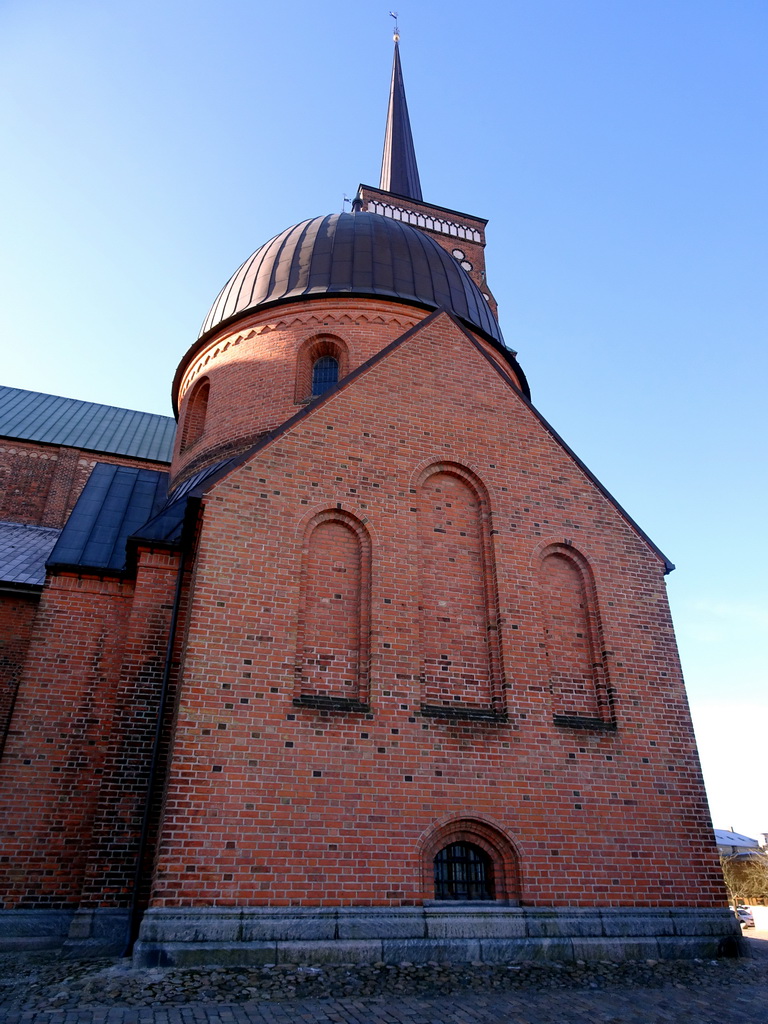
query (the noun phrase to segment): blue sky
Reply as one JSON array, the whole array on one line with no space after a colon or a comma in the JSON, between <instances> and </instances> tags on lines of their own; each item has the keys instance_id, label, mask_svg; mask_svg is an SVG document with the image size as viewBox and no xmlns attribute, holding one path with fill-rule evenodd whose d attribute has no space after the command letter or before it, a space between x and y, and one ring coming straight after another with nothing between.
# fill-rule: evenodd
<instances>
[{"instance_id":1,"label":"blue sky","mask_svg":"<svg viewBox=\"0 0 768 1024\"><path fill-rule=\"evenodd\" d=\"M764 56L768 34L768 5L758 0L514 0L505 4L418 1L399 8L403 65L425 200L488 218L487 278L499 302L502 329L528 375L535 404L678 568L667 580L715 825L754 834L768 829L764 752L768 705L764 649L768 635L765 392L768 325L768 127ZM339 210L360 181L377 185L391 60L391 22L386 5L337 1L284 5L198 0L5 0L0 7L0 131L3 136L0 286L5 384L156 412L169 412L170 380L219 289L244 258L280 229L310 216Z\"/></svg>"}]
</instances>

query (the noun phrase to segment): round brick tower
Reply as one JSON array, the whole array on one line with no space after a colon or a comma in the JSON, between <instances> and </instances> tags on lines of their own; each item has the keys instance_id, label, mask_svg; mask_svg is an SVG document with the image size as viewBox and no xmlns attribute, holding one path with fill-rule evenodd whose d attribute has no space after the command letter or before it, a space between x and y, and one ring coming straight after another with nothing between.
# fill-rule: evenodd
<instances>
[{"instance_id":1,"label":"round brick tower","mask_svg":"<svg viewBox=\"0 0 768 1024\"><path fill-rule=\"evenodd\" d=\"M173 401L180 420L171 473L174 486L209 464L241 452L338 383L431 312L444 309L475 334L493 359L501 363L527 395L527 384L513 353L506 347L490 304L459 259L422 229L389 216L363 211L359 199L353 212L315 218L288 229L259 248L225 284L205 320L199 338L182 359L173 384Z\"/></svg>"}]
</instances>

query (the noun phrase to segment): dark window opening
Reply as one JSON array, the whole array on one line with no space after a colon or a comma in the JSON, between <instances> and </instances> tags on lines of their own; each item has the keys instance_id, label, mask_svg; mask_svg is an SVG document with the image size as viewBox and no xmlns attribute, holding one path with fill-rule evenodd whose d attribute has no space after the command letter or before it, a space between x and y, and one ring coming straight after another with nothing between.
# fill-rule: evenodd
<instances>
[{"instance_id":1,"label":"dark window opening","mask_svg":"<svg viewBox=\"0 0 768 1024\"><path fill-rule=\"evenodd\" d=\"M339 363L337 359L331 356L321 356L314 362L312 374L312 396L315 397L322 394L338 382L339 374Z\"/></svg>"},{"instance_id":2,"label":"dark window opening","mask_svg":"<svg viewBox=\"0 0 768 1024\"><path fill-rule=\"evenodd\" d=\"M492 863L489 856L480 848L470 843L460 842L451 844L440 851L434 860L435 898L439 900L494 900Z\"/></svg>"}]
</instances>

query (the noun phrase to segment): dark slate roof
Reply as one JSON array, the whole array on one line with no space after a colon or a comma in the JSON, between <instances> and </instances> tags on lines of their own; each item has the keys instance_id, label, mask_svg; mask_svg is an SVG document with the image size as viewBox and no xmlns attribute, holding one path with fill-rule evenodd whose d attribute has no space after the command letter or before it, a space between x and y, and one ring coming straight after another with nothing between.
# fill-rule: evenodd
<instances>
[{"instance_id":1,"label":"dark slate roof","mask_svg":"<svg viewBox=\"0 0 768 1024\"><path fill-rule=\"evenodd\" d=\"M245 460L247 453L256 449L260 445L255 445L245 451L220 460L201 469L185 480L173 490L169 499L169 503L175 503L192 498L201 497L211 485ZM271 438L275 432L266 432L262 438ZM295 417L293 417L286 422L292 422Z\"/></svg>"},{"instance_id":2,"label":"dark slate roof","mask_svg":"<svg viewBox=\"0 0 768 1024\"><path fill-rule=\"evenodd\" d=\"M126 545L128 538L137 533L163 509L167 495L168 473L152 470L98 463L94 468L48 560L48 567L88 568L97 570L120 571L126 566ZM168 523L163 532L168 533Z\"/></svg>"},{"instance_id":3,"label":"dark slate roof","mask_svg":"<svg viewBox=\"0 0 768 1024\"><path fill-rule=\"evenodd\" d=\"M31 586L42 586L45 580L45 564L61 532L59 529L9 522L0 522L0 582Z\"/></svg>"},{"instance_id":4,"label":"dark slate roof","mask_svg":"<svg viewBox=\"0 0 768 1024\"><path fill-rule=\"evenodd\" d=\"M380 188L417 201L422 201L422 194L409 116L399 53L399 45L396 38L395 43L391 83L380 180Z\"/></svg>"},{"instance_id":5,"label":"dark slate roof","mask_svg":"<svg viewBox=\"0 0 768 1024\"><path fill-rule=\"evenodd\" d=\"M7 387L0 387L0 436L46 443L170 463L176 424L172 417L135 411Z\"/></svg>"},{"instance_id":6,"label":"dark slate roof","mask_svg":"<svg viewBox=\"0 0 768 1024\"><path fill-rule=\"evenodd\" d=\"M253 311L279 303L314 298L356 296L393 299L431 310L446 309L474 331L504 345L499 325L482 293L458 262L429 235L405 223L373 213L360 211L313 218L287 229L257 250L236 272L221 291L204 322L200 337Z\"/></svg>"}]
</instances>

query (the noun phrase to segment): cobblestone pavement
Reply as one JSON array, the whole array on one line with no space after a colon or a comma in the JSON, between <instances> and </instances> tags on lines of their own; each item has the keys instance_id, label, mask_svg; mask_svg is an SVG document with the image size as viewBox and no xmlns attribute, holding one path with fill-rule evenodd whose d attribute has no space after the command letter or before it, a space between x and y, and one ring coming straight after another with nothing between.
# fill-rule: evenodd
<instances>
[{"instance_id":1,"label":"cobblestone pavement","mask_svg":"<svg viewBox=\"0 0 768 1024\"><path fill-rule=\"evenodd\" d=\"M486 965L400 965L396 967L337 968L211 969L133 971L123 960L71 961L56 953L0 954L0 1023L5 1024L668 1024L768 1024L768 933L753 933L747 938L754 955L743 960L576 964L529 964L490 968Z\"/></svg>"},{"instance_id":2,"label":"cobblestone pavement","mask_svg":"<svg viewBox=\"0 0 768 1024\"><path fill-rule=\"evenodd\" d=\"M688 1024L764 1024L768 1021L767 988L728 994L723 1000L701 995L686 988L658 991L642 990L632 993L524 993L485 996L469 995L434 998L294 1000L277 1004L254 1003L235 1005L197 1004L171 1008L83 1008L76 1010L11 1013L3 1019L8 1024L143 1024L660 1024L664 1022Z\"/></svg>"}]
</instances>

